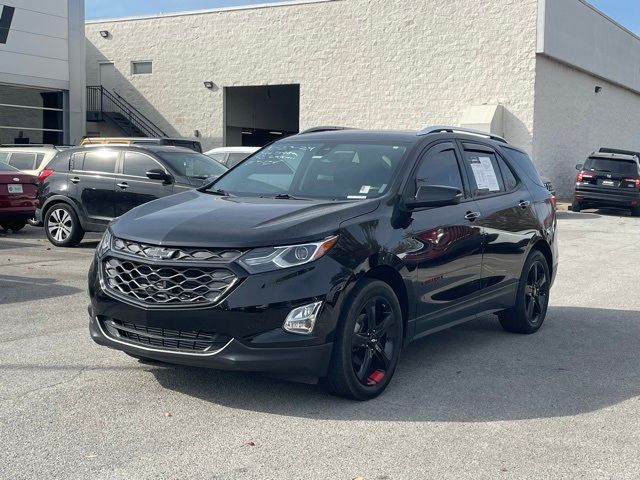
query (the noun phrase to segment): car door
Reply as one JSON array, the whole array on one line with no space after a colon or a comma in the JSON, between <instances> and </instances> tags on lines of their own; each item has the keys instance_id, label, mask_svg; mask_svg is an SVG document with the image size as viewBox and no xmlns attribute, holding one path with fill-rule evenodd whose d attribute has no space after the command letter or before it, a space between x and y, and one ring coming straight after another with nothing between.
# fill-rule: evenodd
<instances>
[{"instance_id":1,"label":"car door","mask_svg":"<svg viewBox=\"0 0 640 480\"><path fill-rule=\"evenodd\" d=\"M116 202L116 215L119 216L138 206L161 197L169 195L173 193L174 187L173 183L160 180L152 180L147 177L146 172L153 169L160 169L166 171L163 165L151 156L137 151L124 151L122 161L121 173L118 174L116 182L116 190L118 194Z\"/></svg>"},{"instance_id":2,"label":"car door","mask_svg":"<svg viewBox=\"0 0 640 480\"><path fill-rule=\"evenodd\" d=\"M116 199L115 184L116 168L119 152L115 150L97 148L73 154L71 166L72 171L69 176L70 193L80 210L89 222L102 225L106 224L115 217L115 203Z\"/></svg>"},{"instance_id":3,"label":"car door","mask_svg":"<svg viewBox=\"0 0 640 480\"><path fill-rule=\"evenodd\" d=\"M415 286L417 302L416 336L474 314L477 294L480 288L482 257L482 234L477 222L479 210L475 201L467 196L466 180L457 148L453 142L444 142L431 147L422 156L409 182L407 197L413 196L421 185L451 186L460 190L464 197L459 204L415 210L412 214L412 222L410 227L411 241L415 246L413 251L404 260L417 269L417 281Z\"/></svg>"},{"instance_id":4,"label":"car door","mask_svg":"<svg viewBox=\"0 0 640 480\"><path fill-rule=\"evenodd\" d=\"M477 224L483 228L484 240L482 271L482 290L481 294L482 310L495 310L512 306L529 243L536 233L538 225L529 191L525 183L516 176L515 169L511 168L506 160L491 146L479 143L461 142L465 167L467 171L473 196L478 203L481 215Z\"/></svg>"}]
</instances>

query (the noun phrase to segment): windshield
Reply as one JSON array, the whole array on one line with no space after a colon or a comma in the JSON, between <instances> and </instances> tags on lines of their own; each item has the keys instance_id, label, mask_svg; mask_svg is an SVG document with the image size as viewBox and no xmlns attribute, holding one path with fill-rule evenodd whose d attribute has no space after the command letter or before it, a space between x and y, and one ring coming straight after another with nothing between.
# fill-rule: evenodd
<instances>
[{"instance_id":1,"label":"windshield","mask_svg":"<svg viewBox=\"0 0 640 480\"><path fill-rule=\"evenodd\" d=\"M267 147L246 160L209 187L208 191L222 190L236 196L284 196L326 199L348 199L355 200L379 197L386 192L408 148L408 144L312 142L279 142Z\"/></svg>"},{"instance_id":2,"label":"windshield","mask_svg":"<svg viewBox=\"0 0 640 480\"><path fill-rule=\"evenodd\" d=\"M228 170L227 168L209 157L199 153L186 151L177 151L175 152L159 152L158 156L168 163L169 166L180 175L189 177L206 179L206 178L219 176Z\"/></svg>"},{"instance_id":3,"label":"windshield","mask_svg":"<svg viewBox=\"0 0 640 480\"><path fill-rule=\"evenodd\" d=\"M634 161L628 160L615 159L593 158L588 158L584 166L585 170L614 173L616 174L633 176L634 177L638 175L638 169L637 165Z\"/></svg>"}]
</instances>

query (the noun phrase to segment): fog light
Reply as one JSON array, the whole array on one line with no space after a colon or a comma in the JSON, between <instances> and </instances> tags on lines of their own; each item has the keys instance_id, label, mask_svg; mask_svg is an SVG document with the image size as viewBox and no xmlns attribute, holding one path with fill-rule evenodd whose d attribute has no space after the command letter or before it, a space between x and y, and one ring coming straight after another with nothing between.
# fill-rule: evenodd
<instances>
[{"instance_id":1,"label":"fog light","mask_svg":"<svg viewBox=\"0 0 640 480\"><path fill-rule=\"evenodd\" d=\"M315 326L316 318L322 304L322 302L317 302L295 308L290 311L283 325L284 330L292 333L301 334L311 334Z\"/></svg>"}]
</instances>

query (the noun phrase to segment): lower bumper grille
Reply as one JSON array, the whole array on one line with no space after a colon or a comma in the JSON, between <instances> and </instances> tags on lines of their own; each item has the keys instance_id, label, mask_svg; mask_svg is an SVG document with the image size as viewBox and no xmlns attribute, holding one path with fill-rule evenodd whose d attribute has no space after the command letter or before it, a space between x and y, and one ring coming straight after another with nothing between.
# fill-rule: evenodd
<instances>
[{"instance_id":1,"label":"lower bumper grille","mask_svg":"<svg viewBox=\"0 0 640 480\"><path fill-rule=\"evenodd\" d=\"M232 338L228 336L214 333L193 331L183 331L145 326L108 318L99 318L105 333L113 339L134 345L146 347L151 347L156 349L177 352L209 354L217 351L224 347Z\"/></svg>"}]
</instances>

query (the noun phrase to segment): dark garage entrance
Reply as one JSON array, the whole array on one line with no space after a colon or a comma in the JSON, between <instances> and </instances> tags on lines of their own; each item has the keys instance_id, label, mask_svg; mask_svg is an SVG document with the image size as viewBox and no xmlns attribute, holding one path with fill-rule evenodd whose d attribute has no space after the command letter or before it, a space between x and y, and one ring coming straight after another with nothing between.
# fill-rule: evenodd
<instances>
[{"instance_id":1,"label":"dark garage entrance","mask_svg":"<svg viewBox=\"0 0 640 480\"><path fill-rule=\"evenodd\" d=\"M225 146L261 146L288 135L299 133L299 120L300 86L294 83L293 85L279 85L236 87L224 87Z\"/></svg>"}]
</instances>

